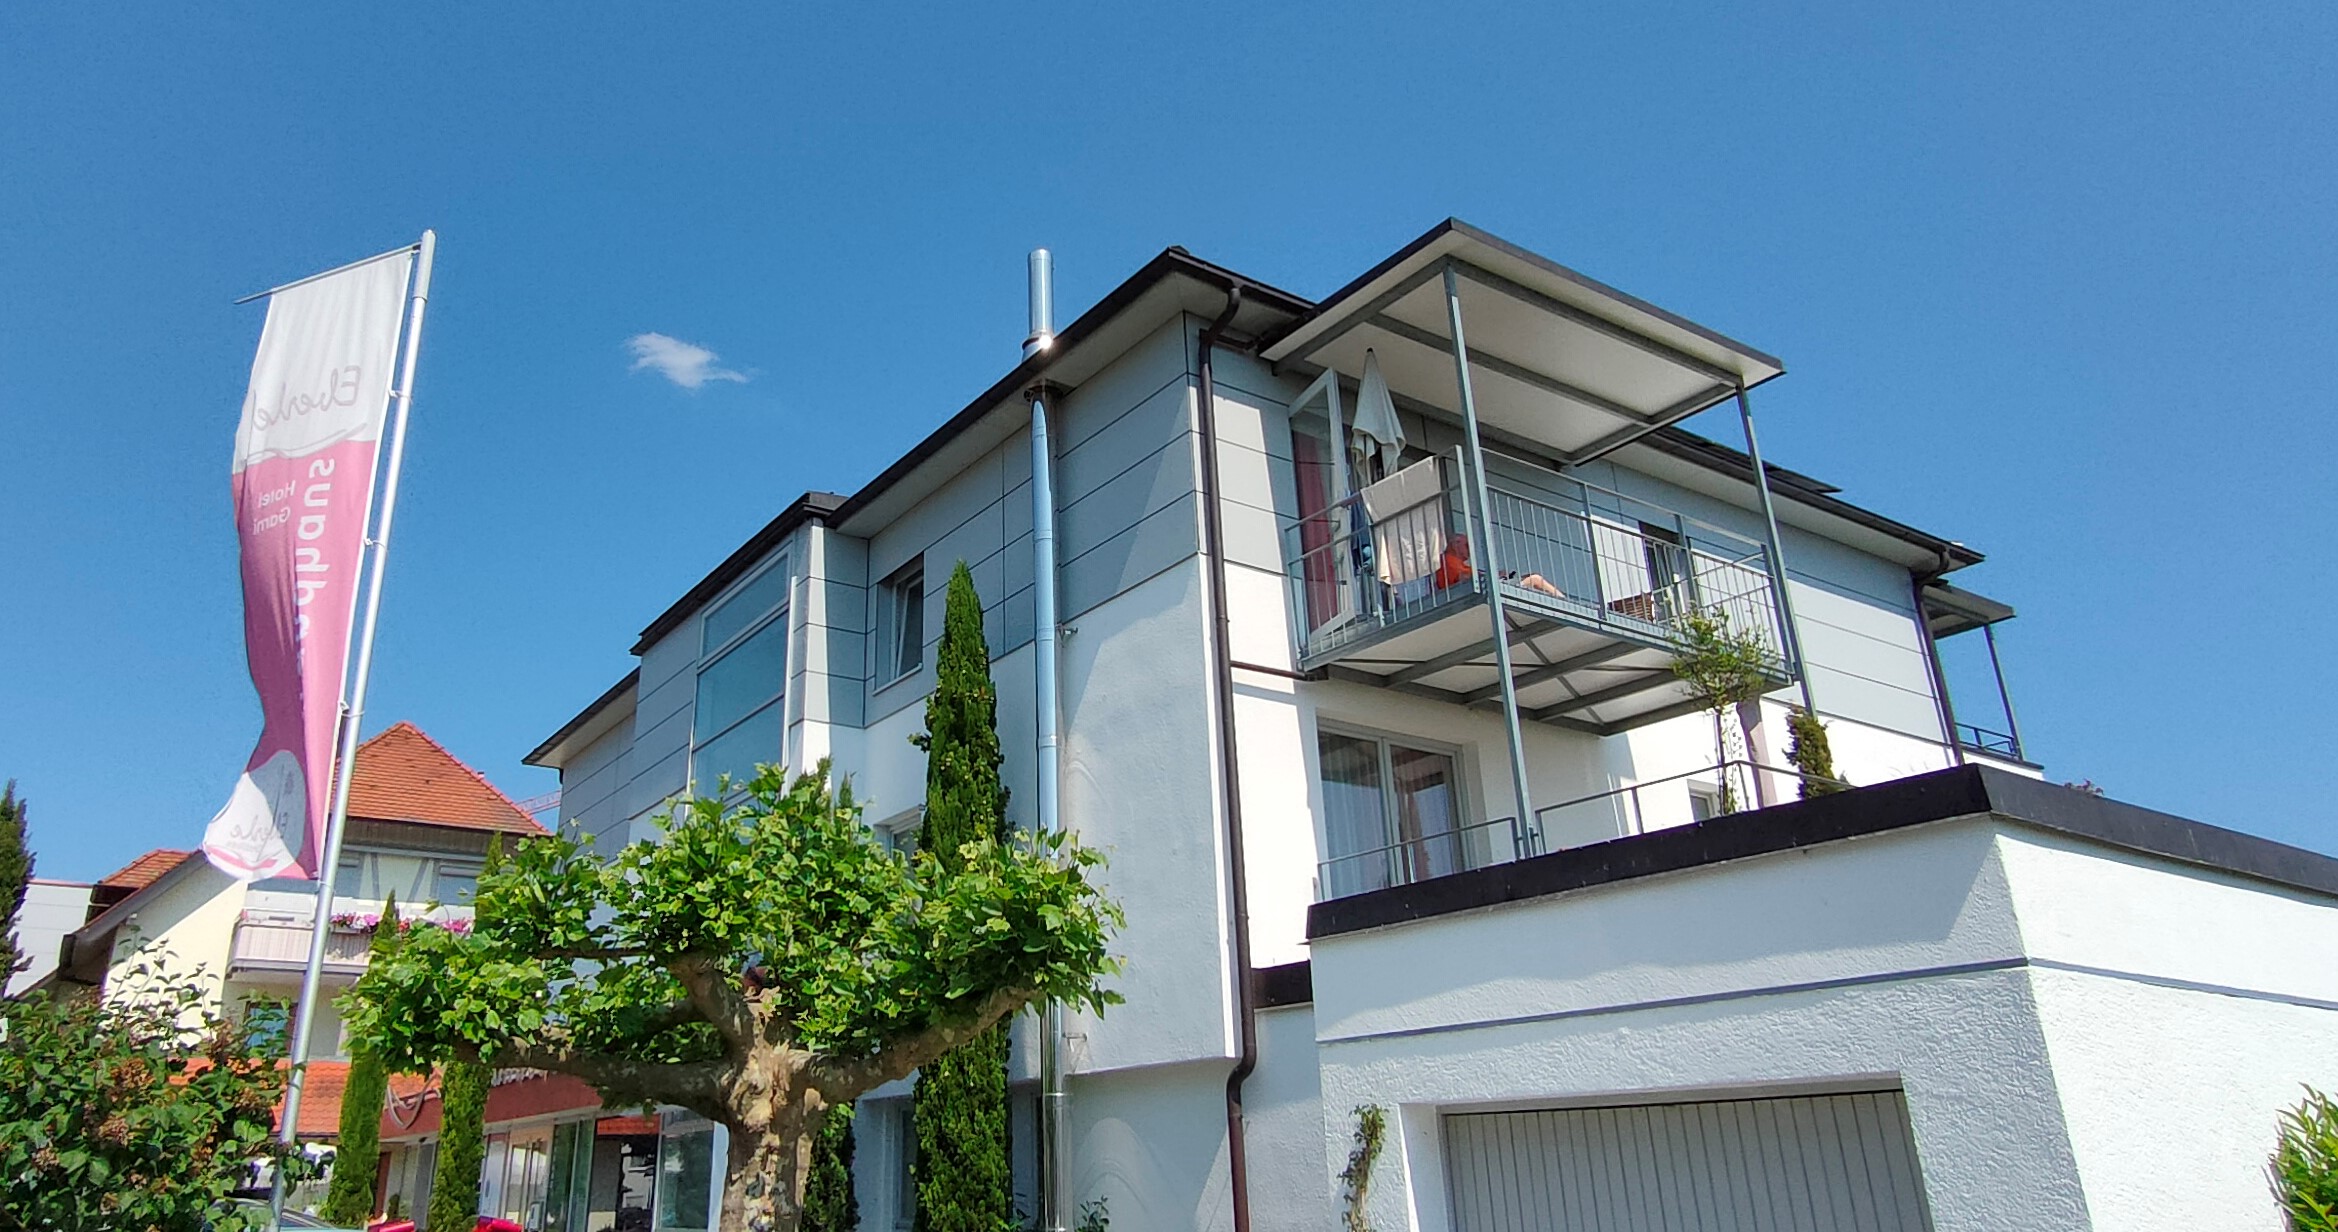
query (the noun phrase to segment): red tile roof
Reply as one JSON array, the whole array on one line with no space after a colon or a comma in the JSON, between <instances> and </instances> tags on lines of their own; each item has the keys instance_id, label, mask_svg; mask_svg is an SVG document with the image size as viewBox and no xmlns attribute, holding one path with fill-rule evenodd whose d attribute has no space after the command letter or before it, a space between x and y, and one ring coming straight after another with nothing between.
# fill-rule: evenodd
<instances>
[{"instance_id":1,"label":"red tile roof","mask_svg":"<svg viewBox=\"0 0 2338 1232\"><path fill-rule=\"evenodd\" d=\"M490 1087L483 1120L490 1125L566 1112L602 1110L603 1099L593 1087L570 1075L505 1071ZM379 1127L383 1141L418 1138L439 1132L441 1124L438 1075L427 1078L393 1076L390 1101ZM654 1116L647 1132L657 1133ZM308 1120L304 1105L303 1124Z\"/></svg>"},{"instance_id":2,"label":"red tile roof","mask_svg":"<svg viewBox=\"0 0 2338 1232\"><path fill-rule=\"evenodd\" d=\"M122 868L98 881L96 885L103 889L134 891L148 886L195 854L191 851L176 849L156 849L143 854Z\"/></svg>"},{"instance_id":3,"label":"red tile roof","mask_svg":"<svg viewBox=\"0 0 2338 1232\"><path fill-rule=\"evenodd\" d=\"M339 1131L341 1106L349 1069L348 1062L309 1061L303 1088L298 1131L300 1138L336 1139ZM283 1100L277 1102L275 1122L281 1133Z\"/></svg>"},{"instance_id":4,"label":"red tile roof","mask_svg":"<svg viewBox=\"0 0 2338 1232\"><path fill-rule=\"evenodd\" d=\"M332 1140L338 1137L341 1107L350 1065L345 1061L312 1060L307 1065L299 1121L299 1136L303 1138ZM390 1079L391 1094L400 1094L421 1080L394 1075ZM188 1062L187 1072L193 1074L209 1067L209 1059L197 1057ZM284 1097L279 1095L272 1120L277 1129L281 1130ZM289 1062L278 1060L278 1070L288 1069Z\"/></svg>"},{"instance_id":5,"label":"red tile roof","mask_svg":"<svg viewBox=\"0 0 2338 1232\"><path fill-rule=\"evenodd\" d=\"M379 821L410 822L533 835L545 830L487 780L409 722L401 721L359 746L350 788L349 816Z\"/></svg>"}]
</instances>

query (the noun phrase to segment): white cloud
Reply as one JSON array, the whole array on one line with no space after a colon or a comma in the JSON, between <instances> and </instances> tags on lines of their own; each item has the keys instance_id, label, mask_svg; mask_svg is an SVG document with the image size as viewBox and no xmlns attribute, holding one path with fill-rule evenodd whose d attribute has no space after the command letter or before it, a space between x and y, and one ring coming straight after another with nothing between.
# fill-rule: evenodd
<instances>
[{"instance_id":1,"label":"white cloud","mask_svg":"<svg viewBox=\"0 0 2338 1232\"><path fill-rule=\"evenodd\" d=\"M750 378L745 373L717 366L719 355L708 349L661 333L649 332L636 335L626 340L625 347L635 357L630 371L653 370L679 387L695 391L710 381L744 383Z\"/></svg>"}]
</instances>

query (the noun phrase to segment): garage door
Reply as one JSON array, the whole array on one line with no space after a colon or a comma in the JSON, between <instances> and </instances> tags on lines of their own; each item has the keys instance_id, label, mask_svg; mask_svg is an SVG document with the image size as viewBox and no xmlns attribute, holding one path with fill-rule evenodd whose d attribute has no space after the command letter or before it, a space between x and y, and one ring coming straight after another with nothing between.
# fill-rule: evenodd
<instances>
[{"instance_id":1,"label":"garage door","mask_svg":"<svg viewBox=\"0 0 2338 1232\"><path fill-rule=\"evenodd\" d=\"M1902 1093L1889 1091L1839 1095L1453 1115L1442 1119L1455 1232L1929 1232L1930 1226Z\"/></svg>"}]
</instances>

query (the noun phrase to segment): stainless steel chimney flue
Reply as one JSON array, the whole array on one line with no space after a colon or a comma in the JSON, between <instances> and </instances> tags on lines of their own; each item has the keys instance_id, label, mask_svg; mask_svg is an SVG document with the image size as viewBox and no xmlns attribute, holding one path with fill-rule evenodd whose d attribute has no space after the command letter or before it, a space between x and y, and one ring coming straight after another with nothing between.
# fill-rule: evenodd
<instances>
[{"instance_id":1,"label":"stainless steel chimney flue","mask_svg":"<svg viewBox=\"0 0 2338 1232\"><path fill-rule=\"evenodd\" d=\"M1029 333L1022 346L1023 356L1028 357L1051 346L1054 339L1052 305L1052 259L1048 248L1036 248L1029 255Z\"/></svg>"}]
</instances>

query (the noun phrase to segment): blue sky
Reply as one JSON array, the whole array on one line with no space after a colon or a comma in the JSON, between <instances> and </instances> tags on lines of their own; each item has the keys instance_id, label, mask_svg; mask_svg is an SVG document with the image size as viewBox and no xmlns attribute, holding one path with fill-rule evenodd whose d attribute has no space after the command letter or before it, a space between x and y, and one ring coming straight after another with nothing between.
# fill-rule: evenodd
<instances>
[{"instance_id":1,"label":"blue sky","mask_svg":"<svg viewBox=\"0 0 2338 1232\"><path fill-rule=\"evenodd\" d=\"M42 874L87 879L154 845L193 845L248 753L259 721L243 666L225 464L262 311L233 297L439 229L440 255L367 731L411 718L518 797L555 785L518 758L627 669L633 633L800 490L855 488L1012 364L1022 333L1022 254L1053 246L1066 318L1170 243L1303 294L1323 295L1443 216L1457 215L1785 358L1790 374L1757 394L1766 452L1876 509L1990 553L1963 581L2022 610L2001 637L2026 737L2053 774L2166 810L2338 852L2327 774L2338 673L2328 568L2338 259L2338 7L1968 5L1743 9L1342 5L1301 12L1248 5L948 7L416 6L0 10L0 767L29 796ZM696 390L634 367L626 340L654 332L716 353Z\"/></svg>"}]
</instances>

